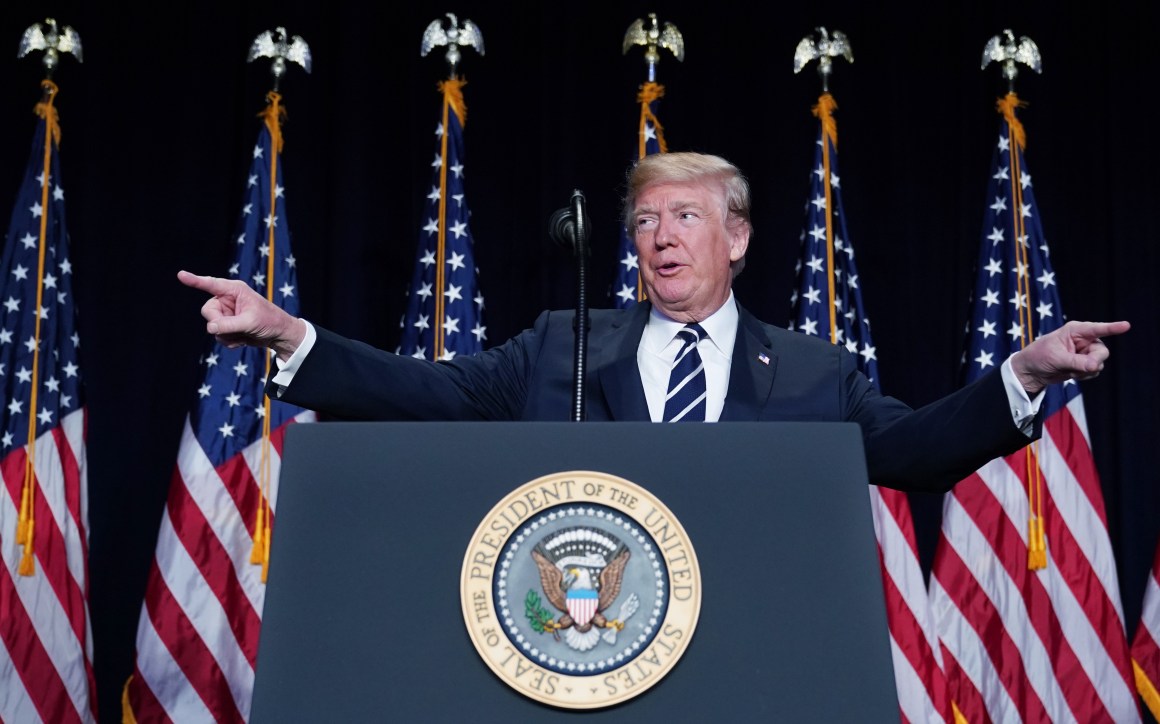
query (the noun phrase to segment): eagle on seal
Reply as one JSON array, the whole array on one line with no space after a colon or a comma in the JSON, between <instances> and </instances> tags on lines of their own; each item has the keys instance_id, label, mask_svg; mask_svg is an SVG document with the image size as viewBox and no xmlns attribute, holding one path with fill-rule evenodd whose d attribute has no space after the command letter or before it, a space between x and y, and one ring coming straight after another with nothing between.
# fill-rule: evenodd
<instances>
[{"instance_id":1,"label":"eagle on seal","mask_svg":"<svg viewBox=\"0 0 1160 724\"><path fill-rule=\"evenodd\" d=\"M537 565L544 593L553 606L563 614L551 626L552 631L563 631L565 640L574 649L585 651L595 647L600 639L600 629L622 630L624 625L623 620L608 619L604 613L620 594L624 571L631 552L624 546L607 561L598 552L590 551L584 557L572 556L554 562L539 549L533 549L531 554ZM625 618L632 613L621 606L621 617ZM598 569L597 582L593 581L593 569Z\"/></svg>"}]
</instances>

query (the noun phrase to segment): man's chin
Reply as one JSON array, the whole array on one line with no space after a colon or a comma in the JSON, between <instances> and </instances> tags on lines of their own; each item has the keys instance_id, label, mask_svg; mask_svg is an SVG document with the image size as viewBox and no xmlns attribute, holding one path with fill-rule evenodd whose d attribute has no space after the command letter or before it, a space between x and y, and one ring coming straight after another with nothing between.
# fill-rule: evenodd
<instances>
[{"instance_id":1,"label":"man's chin","mask_svg":"<svg viewBox=\"0 0 1160 724\"><path fill-rule=\"evenodd\" d=\"M653 306L668 316L675 319L679 318L682 314L690 310L692 303L689 294L667 294L654 290L654 293L648 297Z\"/></svg>"},{"instance_id":2,"label":"man's chin","mask_svg":"<svg viewBox=\"0 0 1160 724\"><path fill-rule=\"evenodd\" d=\"M648 297L655 305L665 309L669 309L676 311L686 308L688 305L690 296L686 290L681 290L670 288L666 288L662 285L661 287L648 290Z\"/></svg>"}]
</instances>

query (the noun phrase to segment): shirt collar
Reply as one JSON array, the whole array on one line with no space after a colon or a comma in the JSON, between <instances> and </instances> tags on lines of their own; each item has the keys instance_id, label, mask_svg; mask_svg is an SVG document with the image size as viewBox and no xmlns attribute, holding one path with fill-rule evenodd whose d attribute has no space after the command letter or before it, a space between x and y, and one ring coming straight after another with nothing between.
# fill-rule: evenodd
<instances>
[{"instance_id":1,"label":"shirt collar","mask_svg":"<svg viewBox=\"0 0 1160 724\"><path fill-rule=\"evenodd\" d=\"M731 289L728 298L720 308L707 318L698 322L707 334L709 341L723 354L727 356L731 355L736 337L739 315L732 290ZM675 337L687 324L668 318L653 304L642 338L642 344L647 351L658 355Z\"/></svg>"}]
</instances>

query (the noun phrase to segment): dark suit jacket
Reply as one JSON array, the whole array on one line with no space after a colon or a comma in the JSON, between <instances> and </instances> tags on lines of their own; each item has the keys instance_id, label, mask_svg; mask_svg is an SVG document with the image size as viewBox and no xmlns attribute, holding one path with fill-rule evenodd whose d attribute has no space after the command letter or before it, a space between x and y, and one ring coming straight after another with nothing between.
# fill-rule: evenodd
<instances>
[{"instance_id":1,"label":"dark suit jacket","mask_svg":"<svg viewBox=\"0 0 1160 724\"><path fill-rule=\"evenodd\" d=\"M896 399L879 394L857 369L855 358L844 348L813 337L764 324L739 306L740 318L721 421L854 421L862 427L870 480L877 485L916 490L945 490L991 458L1013 452L1030 441L1014 425L999 371L917 411ZM317 327L318 340L288 387L269 385L273 397L348 420L572 420L574 413L574 311L542 312L533 327L501 345L474 356L435 364L382 351ZM645 302L629 310L592 310L584 393L588 421L646 421L650 419L635 356L651 306Z\"/></svg>"}]
</instances>

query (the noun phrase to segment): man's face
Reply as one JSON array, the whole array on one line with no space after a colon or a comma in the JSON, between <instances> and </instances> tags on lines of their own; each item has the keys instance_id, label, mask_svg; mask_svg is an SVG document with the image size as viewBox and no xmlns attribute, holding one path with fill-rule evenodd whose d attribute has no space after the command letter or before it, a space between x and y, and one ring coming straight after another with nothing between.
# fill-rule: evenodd
<instances>
[{"instance_id":1,"label":"man's face","mask_svg":"<svg viewBox=\"0 0 1160 724\"><path fill-rule=\"evenodd\" d=\"M731 262L742 259L748 243L748 227L743 222L728 226L723 189L719 183L713 182L707 185L696 183L661 183L647 187L636 199L632 217L641 276L648 298L659 310L674 320L685 322L701 321L717 310L727 300L732 281Z\"/></svg>"}]
</instances>

